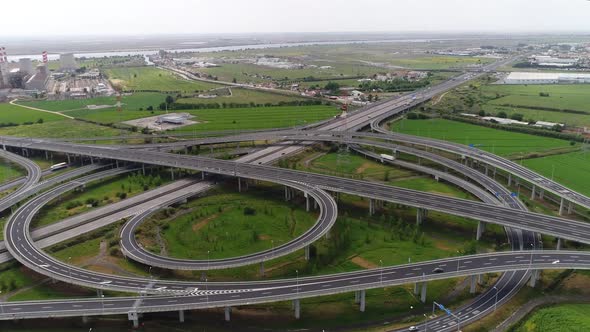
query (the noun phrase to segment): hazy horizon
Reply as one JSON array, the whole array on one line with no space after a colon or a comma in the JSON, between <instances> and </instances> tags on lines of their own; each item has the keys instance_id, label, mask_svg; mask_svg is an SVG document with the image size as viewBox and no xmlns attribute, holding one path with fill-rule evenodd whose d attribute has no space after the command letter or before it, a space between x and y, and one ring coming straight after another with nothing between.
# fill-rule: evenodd
<instances>
[{"instance_id":1,"label":"hazy horizon","mask_svg":"<svg viewBox=\"0 0 590 332\"><path fill-rule=\"evenodd\" d=\"M171 0L164 3L152 0L140 1L136 0L126 1L104 0L90 9L79 5L78 1L64 0L51 2L31 0L25 4L13 1L2 4L2 10L6 13L0 21L0 38L31 38L77 36L153 36L176 35L204 35L285 33L397 33L418 34L433 33L446 34L461 33L492 34L515 33L521 34L552 33L590 33L590 2L586 0L557 1L553 0L498 0L494 1L454 0L417 0L410 3L397 3L397 1L369 0L361 2L327 0L319 2L308 0L272 2L261 0L239 1L205 1Z\"/></svg>"}]
</instances>

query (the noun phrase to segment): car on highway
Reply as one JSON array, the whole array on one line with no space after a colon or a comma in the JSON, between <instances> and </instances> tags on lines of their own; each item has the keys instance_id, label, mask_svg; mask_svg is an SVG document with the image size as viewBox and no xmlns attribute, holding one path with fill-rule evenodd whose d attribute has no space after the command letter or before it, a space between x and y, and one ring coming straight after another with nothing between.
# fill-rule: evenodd
<instances>
[{"instance_id":1,"label":"car on highway","mask_svg":"<svg viewBox=\"0 0 590 332\"><path fill-rule=\"evenodd\" d=\"M419 329L418 327L414 326L410 326L408 330L409 331L418 331Z\"/></svg>"},{"instance_id":2,"label":"car on highway","mask_svg":"<svg viewBox=\"0 0 590 332\"><path fill-rule=\"evenodd\" d=\"M445 270L440 267L435 267L437 268L433 269L433 273L443 273L444 271Z\"/></svg>"}]
</instances>

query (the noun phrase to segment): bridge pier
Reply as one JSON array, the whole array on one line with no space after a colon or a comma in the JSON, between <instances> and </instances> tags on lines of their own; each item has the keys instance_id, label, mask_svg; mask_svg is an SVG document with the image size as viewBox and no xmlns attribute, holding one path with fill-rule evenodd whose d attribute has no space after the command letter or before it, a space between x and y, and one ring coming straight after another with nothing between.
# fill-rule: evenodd
<instances>
[{"instance_id":1,"label":"bridge pier","mask_svg":"<svg viewBox=\"0 0 590 332\"><path fill-rule=\"evenodd\" d=\"M414 289L413 291L414 295L419 295L420 293L420 282L419 284L418 282L414 284Z\"/></svg>"},{"instance_id":2,"label":"bridge pier","mask_svg":"<svg viewBox=\"0 0 590 332\"><path fill-rule=\"evenodd\" d=\"M295 319L300 319L300 300L298 299L294 299L296 300L293 300L294 313Z\"/></svg>"},{"instance_id":3,"label":"bridge pier","mask_svg":"<svg viewBox=\"0 0 590 332\"><path fill-rule=\"evenodd\" d=\"M470 278L470 294L474 294L476 291L477 282L478 276L476 275L472 275Z\"/></svg>"},{"instance_id":4,"label":"bridge pier","mask_svg":"<svg viewBox=\"0 0 590 332\"><path fill-rule=\"evenodd\" d=\"M97 297L102 298L103 296L103 290L101 289L97 289Z\"/></svg>"},{"instance_id":5,"label":"bridge pier","mask_svg":"<svg viewBox=\"0 0 590 332\"><path fill-rule=\"evenodd\" d=\"M179 322L184 323L185 319L184 310L179 310Z\"/></svg>"},{"instance_id":6,"label":"bridge pier","mask_svg":"<svg viewBox=\"0 0 590 332\"><path fill-rule=\"evenodd\" d=\"M142 164L142 173L144 177L145 175L145 164Z\"/></svg>"},{"instance_id":7,"label":"bridge pier","mask_svg":"<svg viewBox=\"0 0 590 332\"><path fill-rule=\"evenodd\" d=\"M264 261L263 260L260 264L260 275L263 276L265 275Z\"/></svg>"},{"instance_id":8,"label":"bridge pier","mask_svg":"<svg viewBox=\"0 0 590 332\"><path fill-rule=\"evenodd\" d=\"M366 290L361 290L359 296L360 304L360 308L358 309L362 312L365 312L366 306Z\"/></svg>"},{"instance_id":9,"label":"bridge pier","mask_svg":"<svg viewBox=\"0 0 590 332\"><path fill-rule=\"evenodd\" d=\"M373 199L369 199L369 214L370 216L374 215L375 211L375 201Z\"/></svg>"},{"instance_id":10,"label":"bridge pier","mask_svg":"<svg viewBox=\"0 0 590 332\"><path fill-rule=\"evenodd\" d=\"M557 238L556 250L561 250L562 246L562 240L561 238Z\"/></svg>"},{"instance_id":11,"label":"bridge pier","mask_svg":"<svg viewBox=\"0 0 590 332\"><path fill-rule=\"evenodd\" d=\"M562 216L563 214L564 209L565 201L564 197L561 197L559 209L559 215Z\"/></svg>"},{"instance_id":12,"label":"bridge pier","mask_svg":"<svg viewBox=\"0 0 590 332\"><path fill-rule=\"evenodd\" d=\"M89 317L85 315L84 316L83 314L82 319L83 324L87 324L89 321Z\"/></svg>"},{"instance_id":13,"label":"bridge pier","mask_svg":"<svg viewBox=\"0 0 590 332\"><path fill-rule=\"evenodd\" d=\"M138 313L134 311L130 311L132 312L128 312L128 320L132 321L133 322L133 326L134 328L138 328L139 326L139 320Z\"/></svg>"},{"instance_id":14,"label":"bridge pier","mask_svg":"<svg viewBox=\"0 0 590 332\"><path fill-rule=\"evenodd\" d=\"M205 172L203 171L201 171L201 179L204 180L205 180Z\"/></svg>"},{"instance_id":15,"label":"bridge pier","mask_svg":"<svg viewBox=\"0 0 590 332\"><path fill-rule=\"evenodd\" d=\"M48 151L45 151L45 159L48 160L49 159L48 155Z\"/></svg>"},{"instance_id":16,"label":"bridge pier","mask_svg":"<svg viewBox=\"0 0 590 332\"><path fill-rule=\"evenodd\" d=\"M313 200L314 210L318 208L318 204L316 200Z\"/></svg>"},{"instance_id":17,"label":"bridge pier","mask_svg":"<svg viewBox=\"0 0 590 332\"><path fill-rule=\"evenodd\" d=\"M238 192L242 192L241 179L240 177L237 178L238 184Z\"/></svg>"},{"instance_id":18,"label":"bridge pier","mask_svg":"<svg viewBox=\"0 0 590 332\"><path fill-rule=\"evenodd\" d=\"M535 193L536 187L533 183L531 193L531 200L534 200L535 198Z\"/></svg>"},{"instance_id":19,"label":"bridge pier","mask_svg":"<svg viewBox=\"0 0 590 332\"><path fill-rule=\"evenodd\" d=\"M426 209L422 208L417 208L416 223L418 225L422 224L424 220L427 216L428 215L428 211Z\"/></svg>"},{"instance_id":20,"label":"bridge pier","mask_svg":"<svg viewBox=\"0 0 590 332\"><path fill-rule=\"evenodd\" d=\"M507 184L509 186L511 186L512 180L512 174L510 173L508 173L508 177Z\"/></svg>"},{"instance_id":21,"label":"bridge pier","mask_svg":"<svg viewBox=\"0 0 590 332\"><path fill-rule=\"evenodd\" d=\"M70 156L70 155L66 153L67 161L68 165L69 164L71 163Z\"/></svg>"},{"instance_id":22,"label":"bridge pier","mask_svg":"<svg viewBox=\"0 0 590 332\"><path fill-rule=\"evenodd\" d=\"M536 281L539 279L540 275L539 270L533 270L531 273L530 281L529 282L529 286L533 288L536 286Z\"/></svg>"},{"instance_id":23,"label":"bridge pier","mask_svg":"<svg viewBox=\"0 0 590 332\"><path fill-rule=\"evenodd\" d=\"M573 202L570 201L569 203L568 210L568 214L572 214L574 211L574 206Z\"/></svg>"},{"instance_id":24,"label":"bridge pier","mask_svg":"<svg viewBox=\"0 0 590 332\"><path fill-rule=\"evenodd\" d=\"M304 196L306 201L306 211L309 212L310 210L310 203L309 196L307 192L304 192Z\"/></svg>"},{"instance_id":25,"label":"bridge pier","mask_svg":"<svg viewBox=\"0 0 590 332\"><path fill-rule=\"evenodd\" d=\"M422 282L421 297L420 299L422 303L426 303L427 286L427 282L425 281L423 282Z\"/></svg>"},{"instance_id":26,"label":"bridge pier","mask_svg":"<svg viewBox=\"0 0 590 332\"><path fill-rule=\"evenodd\" d=\"M493 179L496 179L497 169L495 166L493 169L493 176L492 174Z\"/></svg>"},{"instance_id":27,"label":"bridge pier","mask_svg":"<svg viewBox=\"0 0 590 332\"><path fill-rule=\"evenodd\" d=\"M305 255L305 260L308 261L310 260L310 246L308 245L304 247Z\"/></svg>"},{"instance_id":28,"label":"bridge pier","mask_svg":"<svg viewBox=\"0 0 590 332\"><path fill-rule=\"evenodd\" d=\"M542 200L543 200L544 196L544 189L539 189L539 199Z\"/></svg>"},{"instance_id":29,"label":"bridge pier","mask_svg":"<svg viewBox=\"0 0 590 332\"><path fill-rule=\"evenodd\" d=\"M226 306L224 310L224 319L227 323L228 322L231 320L231 307L227 306Z\"/></svg>"},{"instance_id":30,"label":"bridge pier","mask_svg":"<svg viewBox=\"0 0 590 332\"><path fill-rule=\"evenodd\" d=\"M478 223L476 235L476 240L480 240L485 230L485 223L481 221L478 221Z\"/></svg>"},{"instance_id":31,"label":"bridge pier","mask_svg":"<svg viewBox=\"0 0 590 332\"><path fill-rule=\"evenodd\" d=\"M174 172L173 168L170 168L171 178L174 182Z\"/></svg>"},{"instance_id":32,"label":"bridge pier","mask_svg":"<svg viewBox=\"0 0 590 332\"><path fill-rule=\"evenodd\" d=\"M355 294L355 298L354 302L355 304L359 304L360 302L360 291L355 291L354 294Z\"/></svg>"}]
</instances>

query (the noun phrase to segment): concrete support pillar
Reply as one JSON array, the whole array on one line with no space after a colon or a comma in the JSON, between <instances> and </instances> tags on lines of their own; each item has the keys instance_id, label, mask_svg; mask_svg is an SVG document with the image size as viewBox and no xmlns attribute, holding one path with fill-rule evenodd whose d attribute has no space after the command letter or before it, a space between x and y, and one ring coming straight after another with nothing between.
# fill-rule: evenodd
<instances>
[{"instance_id":1,"label":"concrete support pillar","mask_svg":"<svg viewBox=\"0 0 590 332\"><path fill-rule=\"evenodd\" d=\"M476 292L477 280L477 275L472 275L470 279L470 293L473 294Z\"/></svg>"},{"instance_id":2,"label":"concrete support pillar","mask_svg":"<svg viewBox=\"0 0 590 332\"><path fill-rule=\"evenodd\" d=\"M415 283L414 286L414 292L413 290L414 295L419 295L420 293L420 285L419 283Z\"/></svg>"},{"instance_id":3,"label":"concrete support pillar","mask_svg":"<svg viewBox=\"0 0 590 332\"><path fill-rule=\"evenodd\" d=\"M476 240L480 240L483 233L484 233L485 229L485 223L481 221L478 221L477 231L476 236Z\"/></svg>"},{"instance_id":4,"label":"concrete support pillar","mask_svg":"<svg viewBox=\"0 0 590 332\"><path fill-rule=\"evenodd\" d=\"M305 254L305 260L308 261L310 260L310 247L309 245L304 248Z\"/></svg>"},{"instance_id":5,"label":"concrete support pillar","mask_svg":"<svg viewBox=\"0 0 590 332\"><path fill-rule=\"evenodd\" d=\"M427 215L427 210L426 210L422 208L417 208L416 224L418 225L422 224L424 220Z\"/></svg>"},{"instance_id":6,"label":"concrete support pillar","mask_svg":"<svg viewBox=\"0 0 590 332\"><path fill-rule=\"evenodd\" d=\"M316 200L313 200L314 210L318 208L318 204Z\"/></svg>"},{"instance_id":7,"label":"concrete support pillar","mask_svg":"<svg viewBox=\"0 0 590 332\"><path fill-rule=\"evenodd\" d=\"M89 320L88 316L84 315L83 314L82 319L83 324L87 324Z\"/></svg>"},{"instance_id":8,"label":"concrete support pillar","mask_svg":"<svg viewBox=\"0 0 590 332\"><path fill-rule=\"evenodd\" d=\"M241 186L241 179L242 178L238 177L238 191L240 192L242 191Z\"/></svg>"},{"instance_id":9,"label":"concrete support pillar","mask_svg":"<svg viewBox=\"0 0 590 332\"><path fill-rule=\"evenodd\" d=\"M300 300L298 299L294 299L296 300L293 300L294 311L294 315L296 319L300 319Z\"/></svg>"},{"instance_id":10,"label":"concrete support pillar","mask_svg":"<svg viewBox=\"0 0 590 332\"><path fill-rule=\"evenodd\" d=\"M497 172L497 168L495 166L493 169L493 176L492 176L495 180Z\"/></svg>"},{"instance_id":11,"label":"concrete support pillar","mask_svg":"<svg viewBox=\"0 0 590 332\"><path fill-rule=\"evenodd\" d=\"M261 262L260 265L260 275L263 276L265 275L264 262Z\"/></svg>"},{"instance_id":12,"label":"concrete support pillar","mask_svg":"<svg viewBox=\"0 0 590 332\"><path fill-rule=\"evenodd\" d=\"M559 209L559 215L561 216L563 215L564 207L565 199L562 197L561 197Z\"/></svg>"},{"instance_id":13,"label":"concrete support pillar","mask_svg":"<svg viewBox=\"0 0 590 332\"><path fill-rule=\"evenodd\" d=\"M360 293L360 308L359 308L361 312L365 312L366 306L366 290L361 290Z\"/></svg>"},{"instance_id":14,"label":"concrete support pillar","mask_svg":"<svg viewBox=\"0 0 590 332\"><path fill-rule=\"evenodd\" d=\"M421 301L422 303L426 303L427 286L427 282L422 282L421 297Z\"/></svg>"},{"instance_id":15,"label":"concrete support pillar","mask_svg":"<svg viewBox=\"0 0 590 332\"><path fill-rule=\"evenodd\" d=\"M361 303L360 302L360 291L355 291L355 299L354 303L357 304Z\"/></svg>"},{"instance_id":16,"label":"concrete support pillar","mask_svg":"<svg viewBox=\"0 0 590 332\"><path fill-rule=\"evenodd\" d=\"M94 161L92 156L90 156L91 165L92 164L94 164Z\"/></svg>"},{"instance_id":17,"label":"concrete support pillar","mask_svg":"<svg viewBox=\"0 0 590 332\"><path fill-rule=\"evenodd\" d=\"M142 164L142 173L144 177L145 175L145 164Z\"/></svg>"},{"instance_id":18,"label":"concrete support pillar","mask_svg":"<svg viewBox=\"0 0 590 332\"><path fill-rule=\"evenodd\" d=\"M289 192L288 187L285 186L285 201L289 201L290 197L289 196Z\"/></svg>"},{"instance_id":19,"label":"concrete support pillar","mask_svg":"<svg viewBox=\"0 0 590 332\"><path fill-rule=\"evenodd\" d=\"M310 210L310 203L309 196L307 192L304 192L304 196L306 201L306 211L309 212Z\"/></svg>"},{"instance_id":20,"label":"concrete support pillar","mask_svg":"<svg viewBox=\"0 0 590 332\"><path fill-rule=\"evenodd\" d=\"M530 281L529 282L529 286L533 288L536 286L536 282L539 277L539 270L533 270L531 273Z\"/></svg>"},{"instance_id":21,"label":"concrete support pillar","mask_svg":"<svg viewBox=\"0 0 590 332\"><path fill-rule=\"evenodd\" d=\"M535 193L536 187L533 183L532 187L531 198L531 200L534 200L535 198Z\"/></svg>"},{"instance_id":22,"label":"concrete support pillar","mask_svg":"<svg viewBox=\"0 0 590 332\"><path fill-rule=\"evenodd\" d=\"M97 297L102 298L103 296L103 290L101 289L97 289Z\"/></svg>"},{"instance_id":23,"label":"concrete support pillar","mask_svg":"<svg viewBox=\"0 0 590 332\"><path fill-rule=\"evenodd\" d=\"M49 159L48 155L48 151L45 151L45 159L48 160Z\"/></svg>"},{"instance_id":24,"label":"concrete support pillar","mask_svg":"<svg viewBox=\"0 0 590 332\"><path fill-rule=\"evenodd\" d=\"M184 310L179 310L179 322L183 323L185 320Z\"/></svg>"},{"instance_id":25,"label":"concrete support pillar","mask_svg":"<svg viewBox=\"0 0 590 332\"><path fill-rule=\"evenodd\" d=\"M71 163L70 156L69 154L66 154L67 159L67 163L70 164Z\"/></svg>"},{"instance_id":26,"label":"concrete support pillar","mask_svg":"<svg viewBox=\"0 0 590 332\"><path fill-rule=\"evenodd\" d=\"M226 322L229 322L231 319L231 307L227 306L226 308L225 306L224 313L225 318L224 316L224 318Z\"/></svg>"},{"instance_id":27,"label":"concrete support pillar","mask_svg":"<svg viewBox=\"0 0 590 332\"><path fill-rule=\"evenodd\" d=\"M488 172L489 168L487 164L485 166L485 175L488 176Z\"/></svg>"},{"instance_id":28,"label":"concrete support pillar","mask_svg":"<svg viewBox=\"0 0 590 332\"><path fill-rule=\"evenodd\" d=\"M119 163L117 159L115 162L116 169L117 168L119 168Z\"/></svg>"},{"instance_id":29,"label":"concrete support pillar","mask_svg":"<svg viewBox=\"0 0 590 332\"><path fill-rule=\"evenodd\" d=\"M173 168L170 168L171 178L174 182L174 172Z\"/></svg>"},{"instance_id":30,"label":"concrete support pillar","mask_svg":"<svg viewBox=\"0 0 590 332\"><path fill-rule=\"evenodd\" d=\"M544 189L539 189L539 199L542 200L543 200L544 196Z\"/></svg>"},{"instance_id":31,"label":"concrete support pillar","mask_svg":"<svg viewBox=\"0 0 590 332\"><path fill-rule=\"evenodd\" d=\"M574 206L573 202L570 201L569 203L568 210L568 214L572 214L574 211Z\"/></svg>"},{"instance_id":32,"label":"concrete support pillar","mask_svg":"<svg viewBox=\"0 0 590 332\"><path fill-rule=\"evenodd\" d=\"M369 199L369 215L372 216L374 214L375 210L375 203L373 199Z\"/></svg>"},{"instance_id":33,"label":"concrete support pillar","mask_svg":"<svg viewBox=\"0 0 590 332\"><path fill-rule=\"evenodd\" d=\"M512 182L512 174L510 173L508 173L508 181L507 185L510 186Z\"/></svg>"},{"instance_id":34,"label":"concrete support pillar","mask_svg":"<svg viewBox=\"0 0 590 332\"><path fill-rule=\"evenodd\" d=\"M139 317L137 313L138 312L128 312L128 320L132 321L133 322L133 326L134 328L138 328L139 326Z\"/></svg>"},{"instance_id":35,"label":"concrete support pillar","mask_svg":"<svg viewBox=\"0 0 590 332\"><path fill-rule=\"evenodd\" d=\"M562 246L562 240L561 238L557 238L556 250L561 250Z\"/></svg>"}]
</instances>

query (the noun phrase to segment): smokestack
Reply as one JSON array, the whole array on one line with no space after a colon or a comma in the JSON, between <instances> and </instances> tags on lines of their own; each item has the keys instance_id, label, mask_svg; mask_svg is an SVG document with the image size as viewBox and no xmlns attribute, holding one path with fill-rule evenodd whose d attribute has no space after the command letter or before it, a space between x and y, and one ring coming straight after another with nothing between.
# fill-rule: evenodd
<instances>
[{"instance_id":1,"label":"smokestack","mask_svg":"<svg viewBox=\"0 0 590 332\"><path fill-rule=\"evenodd\" d=\"M3 63L5 58L5 47L1 47L0 50L0 63Z\"/></svg>"},{"instance_id":2,"label":"smokestack","mask_svg":"<svg viewBox=\"0 0 590 332\"><path fill-rule=\"evenodd\" d=\"M48 56L47 51L43 51L42 56L43 63L45 63L45 65L48 61Z\"/></svg>"}]
</instances>

